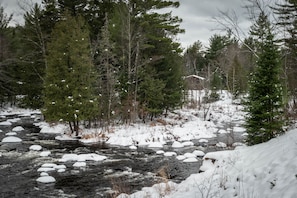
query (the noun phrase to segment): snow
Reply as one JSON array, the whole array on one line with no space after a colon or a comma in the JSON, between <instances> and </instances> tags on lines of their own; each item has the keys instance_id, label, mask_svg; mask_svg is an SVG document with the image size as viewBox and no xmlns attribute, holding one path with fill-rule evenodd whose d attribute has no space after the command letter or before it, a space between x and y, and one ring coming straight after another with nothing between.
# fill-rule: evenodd
<instances>
[{"instance_id":1,"label":"snow","mask_svg":"<svg viewBox=\"0 0 297 198\"><path fill-rule=\"evenodd\" d=\"M31 145L29 148L29 149L34 151L38 151L42 150L42 146L38 145Z\"/></svg>"},{"instance_id":2,"label":"snow","mask_svg":"<svg viewBox=\"0 0 297 198\"><path fill-rule=\"evenodd\" d=\"M52 183L56 182L55 178L51 176L43 176L39 177L36 181L42 183Z\"/></svg>"},{"instance_id":3,"label":"snow","mask_svg":"<svg viewBox=\"0 0 297 198\"><path fill-rule=\"evenodd\" d=\"M187 142L182 142L182 145L186 147L190 146L194 146L194 143L190 141L185 141Z\"/></svg>"},{"instance_id":4,"label":"snow","mask_svg":"<svg viewBox=\"0 0 297 198\"><path fill-rule=\"evenodd\" d=\"M165 153L163 150L159 150L155 152L157 153L155 154L162 155Z\"/></svg>"},{"instance_id":5,"label":"snow","mask_svg":"<svg viewBox=\"0 0 297 198\"><path fill-rule=\"evenodd\" d=\"M48 176L50 175L46 172L41 172L40 174L41 178L43 176Z\"/></svg>"},{"instance_id":6,"label":"snow","mask_svg":"<svg viewBox=\"0 0 297 198\"><path fill-rule=\"evenodd\" d=\"M228 146L226 144L222 142L218 142L216 145L217 147L222 148L226 148Z\"/></svg>"},{"instance_id":7,"label":"snow","mask_svg":"<svg viewBox=\"0 0 297 198\"><path fill-rule=\"evenodd\" d=\"M61 134L63 133L68 129L66 125L62 124L52 125L50 125L44 122L43 123L39 123L39 127L41 128L40 133L54 133Z\"/></svg>"},{"instance_id":8,"label":"snow","mask_svg":"<svg viewBox=\"0 0 297 198\"><path fill-rule=\"evenodd\" d=\"M183 155L179 155L175 157L177 158L175 159L181 160L179 161L184 160L187 158Z\"/></svg>"},{"instance_id":9,"label":"snow","mask_svg":"<svg viewBox=\"0 0 297 198\"><path fill-rule=\"evenodd\" d=\"M183 155L187 158L196 158L196 155L193 153L186 153Z\"/></svg>"},{"instance_id":10,"label":"snow","mask_svg":"<svg viewBox=\"0 0 297 198\"><path fill-rule=\"evenodd\" d=\"M163 148L163 146L169 142L174 142L172 147L179 148L195 145L192 141L199 139L201 143L207 143L208 142L207 138L215 137L219 130L218 126L223 126L232 121L241 122L244 118L245 113L242 110L242 106L232 103L231 95L225 91L220 92L221 100L211 104L204 104L198 109L182 108L173 112L169 112L168 116L160 121L153 121L150 123L141 123L121 125L116 125L111 127L112 133L105 133L106 141L107 144L121 146L147 146L150 148ZM69 126L65 124L60 124L50 125L44 122L35 124L41 128L41 133L50 133L61 134L55 138L62 141L65 140L71 140L74 138L69 135ZM90 143L102 140L100 133L97 129L83 129L85 137L79 140L83 143ZM193 91L193 92L196 97L202 99L205 94L203 90ZM235 131L242 131L243 127L236 126ZM209 109L208 114L203 119L206 109Z\"/></svg>"},{"instance_id":11,"label":"snow","mask_svg":"<svg viewBox=\"0 0 297 198\"><path fill-rule=\"evenodd\" d=\"M177 141L174 141L172 145L172 148L181 148L185 146L181 143Z\"/></svg>"},{"instance_id":12,"label":"snow","mask_svg":"<svg viewBox=\"0 0 297 198\"><path fill-rule=\"evenodd\" d=\"M170 157L173 156L177 156L177 153L175 152L166 152L165 151L164 156Z\"/></svg>"},{"instance_id":13,"label":"snow","mask_svg":"<svg viewBox=\"0 0 297 198\"><path fill-rule=\"evenodd\" d=\"M39 156L42 157L48 157L51 153L51 151L43 151L41 152L40 152Z\"/></svg>"},{"instance_id":14,"label":"snow","mask_svg":"<svg viewBox=\"0 0 297 198\"><path fill-rule=\"evenodd\" d=\"M59 159L60 162L75 161L77 161L78 155L76 154L64 154L61 159Z\"/></svg>"},{"instance_id":15,"label":"snow","mask_svg":"<svg viewBox=\"0 0 297 198\"><path fill-rule=\"evenodd\" d=\"M190 77L195 78L196 78L200 80L205 80L205 78L197 75L190 75L185 77L186 78L192 78Z\"/></svg>"},{"instance_id":16,"label":"snow","mask_svg":"<svg viewBox=\"0 0 297 198\"><path fill-rule=\"evenodd\" d=\"M40 110L25 109L21 108L13 107L6 107L2 109L1 110L1 116L4 117L12 115L17 115L15 114L24 115L41 114Z\"/></svg>"},{"instance_id":17,"label":"snow","mask_svg":"<svg viewBox=\"0 0 297 198\"><path fill-rule=\"evenodd\" d=\"M73 141L71 140L76 141L77 139L77 138L69 136L70 135L62 134L64 135L59 135L55 137L56 140L67 141ZM57 131L57 133L61 133L59 132Z\"/></svg>"},{"instance_id":18,"label":"snow","mask_svg":"<svg viewBox=\"0 0 297 198\"><path fill-rule=\"evenodd\" d=\"M22 139L19 138L15 136L9 136L7 137L6 137L2 139L2 143L15 143L22 142Z\"/></svg>"},{"instance_id":19,"label":"snow","mask_svg":"<svg viewBox=\"0 0 297 198\"><path fill-rule=\"evenodd\" d=\"M211 197L216 198L243 197L264 197L277 198L281 197L292 198L296 197L297 189L297 163L296 159L297 141L297 129L294 129L279 137L273 139L268 142L257 145L241 147L235 150L222 151L207 153L203 159L203 165L200 167L201 173L193 174L184 181L179 184L169 182L167 183L156 184L151 187L147 187L137 192L130 195L122 194L118 198L144 198L147 194L150 197L157 197L168 188L164 197L169 198L182 198L186 197L193 198Z\"/></svg>"},{"instance_id":20,"label":"snow","mask_svg":"<svg viewBox=\"0 0 297 198\"><path fill-rule=\"evenodd\" d=\"M12 131L15 132L20 132L24 130L24 128L20 126L17 126L13 128Z\"/></svg>"},{"instance_id":21,"label":"snow","mask_svg":"<svg viewBox=\"0 0 297 198\"><path fill-rule=\"evenodd\" d=\"M51 167L40 167L42 168L38 168L37 171L38 172L46 172L55 171L55 168Z\"/></svg>"},{"instance_id":22,"label":"snow","mask_svg":"<svg viewBox=\"0 0 297 198\"><path fill-rule=\"evenodd\" d=\"M12 119L8 119L7 121L11 123L16 123L22 119L18 118L14 118Z\"/></svg>"},{"instance_id":23,"label":"snow","mask_svg":"<svg viewBox=\"0 0 297 198\"><path fill-rule=\"evenodd\" d=\"M108 158L105 156L99 155L94 153L90 153L88 154L64 154L60 160L59 158L59 162L76 161L80 162L89 161L102 161Z\"/></svg>"},{"instance_id":24,"label":"snow","mask_svg":"<svg viewBox=\"0 0 297 198\"><path fill-rule=\"evenodd\" d=\"M0 126L11 126L13 124L11 122L7 121L2 121L1 123L0 121Z\"/></svg>"},{"instance_id":25,"label":"snow","mask_svg":"<svg viewBox=\"0 0 297 198\"><path fill-rule=\"evenodd\" d=\"M8 136L16 136L18 134L15 132L9 132L4 135Z\"/></svg>"},{"instance_id":26,"label":"snow","mask_svg":"<svg viewBox=\"0 0 297 198\"><path fill-rule=\"evenodd\" d=\"M188 163L194 162L198 162L198 161L195 157L192 157L188 158L182 161Z\"/></svg>"},{"instance_id":27,"label":"snow","mask_svg":"<svg viewBox=\"0 0 297 198\"><path fill-rule=\"evenodd\" d=\"M46 163L44 164L40 167L49 168L53 168L57 166L56 164L52 163Z\"/></svg>"},{"instance_id":28,"label":"snow","mask_svg":"<svg viewBox=\"0 0 297 198\"><path fill-rule=\"evenodd\" d=\"M85 167L86 166L86 162L75 162L73 165L73 167Z\"/></svg>"},{"instance_id":29,"label":"snow","mask_svg":"<svg viewBox=\"0 0 297 198\"><path fill-rule=\"evenodd\" d=\"M132 150L137 150L137 147L134 145L132 145L128 147Z\"/></svg>"},{"instance_id":30,"label":"snow","mask_svg":"<svg viewBox=\"0 0 297 198\"><path fill-rule=\"evenodd\" d=\"M162 148L163 146L163 144L159 142L153 142L149 143L148 147L151 148Z\"/></svg>"},{"instance_id":31,"label":"snow","mask_svg":"<svg viewBox=\"0 0 297 198\"><path fill-rule=\"evenodd\" d=\"M241 132L241 133L246 131L246 129L242 127L234 127L233 130L235 132Z\"/></svg>"},{"instance_id":32,"label":"snow","mask_svg":"<svg viewBox=\"0 0 297 198\"><path fill-rule=\"evenodd\" d=\"M210 142L206 139L201 139L200 138L199 143L207 143Z\"/></svg>"},{"instance_id":33,"label":"snow","mask_svg":"<svg viewBox=\"0 0 297 198\"><path fill-rule=\"evenodd\" d=\"M66 170L66 166L63 164L58 165L54 163L45 163L41 165L41 167L37 169L37 172L47 172L45 173L55 171L60 172L64 172Z\"/></svg>"},{"instance_id":34,"label":"snow","mask_svg":"<svg viewBox=\"0 0 297 198\"><path fill-rule=\"evenodd\" d=\"M222 133L238 132L245 136L245 130L242 126L245 114L241 105L233 104L229 94L223 91L221 94L221 100L211 104L207 104L210 108L205 120L203 119L204 107L200 109L189 109L185 108L169 113L167 118L164 118L165 125L155 121L150 124L136 124L117 126L112 127L112 133L108 133L107 143L112 144L129 147L131 149L136 149L140 146L144 146L159 149L156 154L168 157L173 157L185 163L196 163L203 160L202 166L200 168L200 173L193 174L179 184L169 181L157 184L150 187L145 187L141 190L129 195L124 194L117 196L121 198L138 198L153 197L176 198L193 197L197 198L208 197L216 198L245 197L295 198L297 192L296 188L297 184L297 163L296 159L297 143L297 129L290 130L283 135L273 139L268 142L253 146L248 146L237 142L233 143L234 150L221 151L205 153L199 147L192 152L182 154L178 154L167 149L168 143L172 143L171 147L175 150L185 147L190 147L194 145L193 140L199 140L198 143L208 143L207 139L215 136L217 132ZM56 181L55 178L49 175L52 171L61 172L66 172L66 167L63 163L73 163L72 166L77 167L83 167L87 166L88 161L102 161L108 157L92 153L78 154L70 153L64 155L53 163L46 163L40 166L37 171L40 176L36 181L43 183L52 183ZM63 141L70 137L64 134L69 131L68 126L63 124L52 125L42 122L35 124L41 128L41 133L58 133ZM234 121L238 124L234 128L222 129L222 126ZM94 138L80 140L83 142L94 142L98 141L98 137L94 135ZM2 142L8 141L8 138L21 141L19 137L12 136L3 138ZM42 151L39 155L45 157L50 155L51 151ZM12 121L1 122L3 126L11 126ZM220 142L216 146L225 147L226 143ZM203 98L203 93L197 97ZM89 133L96 134L91 129ZM131 175L131 170L126 172ZM6 116L2 112L1 117Z\"/></svg>"},{"instance_id":35,"label":"snow","mask_svg":"<svg viewBox=\"0 0 297 198\"><path fill-rule=\"evenodd\" d=\"M202 157L206 154L204 152L199 150L195 150L194 152L193 150L193 154L194 154L198 157Z\"/></svg>"}]
</instances>

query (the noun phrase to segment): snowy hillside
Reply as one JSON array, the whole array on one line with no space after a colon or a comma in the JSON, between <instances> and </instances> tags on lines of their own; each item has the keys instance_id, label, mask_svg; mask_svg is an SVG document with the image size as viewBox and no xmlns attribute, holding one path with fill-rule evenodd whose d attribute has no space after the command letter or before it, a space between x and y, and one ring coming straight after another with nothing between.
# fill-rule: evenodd
<instances>
[{"instance_id":1,"label":"snowy hillside","mask_svg":"<svg viewBox=\"0 0 297 198\"><path fill-rule=\"evenodd\" d=\"M153 187L146 188L129 196L123 194L118 197L122 198L159 197L161 195L168 198L203 198L207 197L212 198L228 198L232 197L247 198L295 198L297 194L297 128L288 132L284 135L262 144L249 147L240 147L233 151L225 151L209 153L204 156L204 161L201 168L204 172L192 175L180 184L175 184L171 182L153 185Z\"/></svg>"}]
</instances>

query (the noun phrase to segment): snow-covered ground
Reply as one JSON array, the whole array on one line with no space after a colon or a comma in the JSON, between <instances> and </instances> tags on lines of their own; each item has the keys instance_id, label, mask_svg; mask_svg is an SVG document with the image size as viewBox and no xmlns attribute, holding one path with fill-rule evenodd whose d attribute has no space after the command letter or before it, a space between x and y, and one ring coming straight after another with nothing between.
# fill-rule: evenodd
<instances>
[{"instance_id":1,"label":"snow-covered ground","mask_svg":"<svg viewBox=\"0 0 297 198\"><path fill-rule=\"evenodd\" d=\"M142 123L141 121L135 124L125 125L118 125L110 127L108 132L102 131L99 129L82 129L82 137L81 141L84 143L91 143L101 141L103 136L107 141L105 142L112 145L129 146L137 146L160 147L169 142L177 141L182 143L200 139L202 141L206 138L215 137L219 133L226 133L231 131L238 132L244 132L244 128L241 126L243 122L245 113L242 111L243 107L237 104L231 99L231 95L226 91L220 91L220 101L209 104L202 103L195 108L183 108L169 113L167 117L163 117L147 123ZM60 140L70 139L68 125L50 125L44 122L42 123L38 123L41 129L41 133L55 133L62 134L56 138ZM202 101L204 95L204 91L195 91L190 95L193 99ZM231 127L231 123L236 125Z\"/></svg>"},{"instance_id":2,"label":"snow-covered ground","mask_svg":"<svg viewBox=\"0 0 297 198\"><path fill-rule=\"evenodd\" d=\"M232 151L223 151L208 153L204 156L203 164L200 169L203 172L192 175L180 184L176 184L172 182L157 184L151 187L147 187L131 195L122 194L118 198L156 198L160 197L173 198L228 198L232 197L247 198L296 198L297 194L297 129L294 129L281 136L271 140L269 142L249 147L240 147Z\"/></svg>"},{"instance_id":3,"label":"snow-covered ground","mask_svg":"<svg viewBox=\"0 0 297 198\"><path fill-rule=\"evenodd\" d=\"M172 112L166 117L144 124L140 122L136 124L109 127L109 132L104 132L99 129L82 129L81 142L88 143L102 141L102 136L110 144L126 146L133 150L140 146L147 146L153 148L158 148L157 154L174 157L187 163L196 162L198 157L203 157L203 164L200 169L201 173L194 174L179 184L174 183L170 181L143 188L142 190L131 195L121 194L119 198L163 197L178 198L183 197L196 198L223 197L256 198L260 197L279 198L295 198L297 193L297 129L289 130L286 134L265 143L250 147L240 145L233 151L224 151L208 153L205 155L203 151L198 150L180 155L174 152L163 152L163 145L170 142L173 148L180 148L194 145L193 140L199 140L199 142L207 142L207 138L213 137L220 133L240 132L244 134L245 130L242 126L244 118L243 106L232 100L229 93L223 90L220 94L220 100L210 104L202 104L194 108L185 108ZM69 134L68 126L63 124L53 125L43 122L39 122L35 124L41 128L41 133L56 133L59 140L71 140L72 138ZM64 162L71 158L74 162L73 166L84 167L89 160L95 161L107 159L106 157L88 153L81 155L71 156L67 154L61 157L60 162ZM55 178L49 175L45 169L64 171L65 167L54 164L45 164L40 167L40 176L36 181L41 182L55 182ZM22 141L16 135L22 131L21 127L16 127L1 141L16 142ZM16 113L28 116L33 112L10 109L0 114L1 118ZM39 145L33 145L29 148L34 152L40 152L41 157L51 155L50 151L42 151ZM198 101L203 98L204 92L192 92L191 98ZM0 123L3 126L10 126L16 120L8 119ZM219 142L217 147L225 147L226 145Z\"/></svg>"}]
</instances>

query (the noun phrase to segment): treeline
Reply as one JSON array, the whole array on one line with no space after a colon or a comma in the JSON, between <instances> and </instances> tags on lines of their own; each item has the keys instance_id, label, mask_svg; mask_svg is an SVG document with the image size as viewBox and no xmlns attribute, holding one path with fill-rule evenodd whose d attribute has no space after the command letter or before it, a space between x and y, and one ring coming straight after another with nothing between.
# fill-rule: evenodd
<instances>
[{"instance_id":1,"label":"treeline","mask_svg":"<svg viewBox=\"0 0 297 198\"><path fill-rule=\"evenodd\" d=\"M297 69L296 60L297 28L296 23L297 5L297 1L286 0L282 4L278 3L265 5L265 1L255 0L248 0L250 4L247 7L252 17L252 25L249 30L249 36L243 40L238 35L238 31L237 21L226 14L225 16L227 21L221 21L221 24L232 24L232 27L225 26L227 34L225 36L219 35L215 35L210 38L210 46L205 51L200 41L196 42L186 50L184 57L186 74L195 74L205 77L204 87L213 91L209 99L216 100L218 96L217 90L228 89L235 97L242 93L247 93L247 97L244 100L246 115L247 143L251 145L265 142L285 132L284 127L291 121L295 122L297 115L297 81L296 83ZM272 21L272 12L276 21Z\"/></svg>"},{"instance_id":2,"label":"treeline","mask_svg":"<svg viewBox=\"0 0 297 198\"><path fill-rule=\"evenodd\" d=\"M116 118L122 122L131 122L138 118L148 119L181 105L183 93L182 66L182 50L179 43L175 42L176 34L184 32L178 27L181 21L178 17L172 16L170 12L164 13L157 11L164 8L175 8L179 6L179 2L156 0L143 1L139 0L124 1L44 0L41 5L35 4L24 15L25 24L14 27L8 26L12 16L7 16L2 7L0 12L1 24L1 54L0 58L1 68L1 106L6 103L15 104L25 107L42 109L46 119L50 121L66 121L70 123L73 130L77 131L79 121L86 120L96 120L103 125L108 124Z\"/></svg>"},{"instance_id":3,"label":"treeline","mask_svg":"<svg viewBox=\"0 0 297 198\"><path fill-rule=\"evenodd\" d=\"M247 91L249 75L255 66L256 59L252 51L242 44L230 34L222 35L214 34L209 40L210 46L206 49L199 40L186 49L184 56L184 70L187 75L195 74L205 78L204 87L211 90L216 91L226 89L236 96ZM251 38L244 41L246 42L251 42Z\"/></svg>"},{"instance_id":4,"label":"treeline","mask_svg":"<svg viewBox=\"0 0 297 198\"><path fill-rule=\"evenodd\" d=\"M225 36L216 34L210 37L210 45L206 49L199 40L183 51L176 39L177 34L185 32L180 27L181 19L165 11L180 6L177 1L151 0L116 0L96 1L74 0L43 0L41 5L35 4L24 15L25 24L14 27L7 26L13 17L5 14L5 10L0 6L0 104L14 104L25 107L42 109L47 120L69 122L72 130L77 132L80 121L96 123L103 127L116 122L129 123L139 119L145 121L182 105L183 99L186 92L184 77L193 74L204 78L203 87L212 91L209 100L217 99L217 90L228 89L235 97L242 93L249 93L254 104L247 102L247 108L252 119L253 115L252 111L260 115L269 115L265 121L271 126L270 121L276 121L277 128L270 129L269 138L277 134L282 124L273 118L282 119L296 115L297 81L296 50L297 36L296 25L297 5L295 1L287 0L282 3L261 7L259 0L248 0L257 7L250 7L255 15L254 21L247 38L239 39L232 28L227 28ZM275 24L270 21L269 12L273 12L278 20ZM255 116L255 120L250 120L255 126L263 119ZM261 109L267 101L269 105Z\"/></svg>"}]
</instances>

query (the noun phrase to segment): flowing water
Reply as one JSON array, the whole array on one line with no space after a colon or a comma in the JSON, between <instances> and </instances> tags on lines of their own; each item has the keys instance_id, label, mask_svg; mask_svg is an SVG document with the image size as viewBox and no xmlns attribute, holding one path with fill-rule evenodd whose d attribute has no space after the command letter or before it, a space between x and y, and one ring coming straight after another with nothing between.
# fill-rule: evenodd
<instances>
[{"instance_id":1,"label":"flowing water","mask_svg":"<svg viewBox=\"0 0 297 198\"><path fill-rule=\"evenodd\" d=\"M132 150L126 147L113 146L102 144L83 145L77 141L65 142L60 142L54 139L54 136L39 133L39 128L33 125L39 115L29 116L13 115L0 118L4 121L9 118L21 118L14 122L12 126L1 126L0 140L5 137L6 132L10 132L14 126L22 126L25 130L21 132L17 132L17 136L23 140L21 143L0 143L0 198L21 197L19 198L43 197L47 198L52 197L113 197L119 192L132 193L146 186L151 186L156 183L171 180L175 182L180 182L193 173L198 173L203 159L199 159L196 163L186 163L179 161L174 157L165 157L162 155L157 155L155 150L143 147ZM73 167L73 162L62 162L66 167L66 171L62 172L53 171L48 173L55 178L56 182L49 184L42 184L35 181L41 173L37 171L44 163L51 163L62 164L59 160L63 155L71 153L79 154L86 153L97 153L95 154L106 156L106 160L97 162L93 161L88 161L86 167ZM178 152L176 154L182 154L186 152L191 152L199 147L204 146L205 151L222 150L210 145L214 144L221 138L222 140L228 136L215 138L209 140L209 145L202 145L197 141L194 146L178 149L171 148L170 145L165 146L165 150ZM36 144L42 146L43 150L47 150L51 151L51 155L47 157L40 157L38 151L30 151L29 147Z\"/></svg>"}]
</instances>

